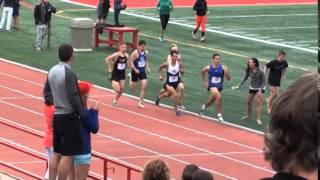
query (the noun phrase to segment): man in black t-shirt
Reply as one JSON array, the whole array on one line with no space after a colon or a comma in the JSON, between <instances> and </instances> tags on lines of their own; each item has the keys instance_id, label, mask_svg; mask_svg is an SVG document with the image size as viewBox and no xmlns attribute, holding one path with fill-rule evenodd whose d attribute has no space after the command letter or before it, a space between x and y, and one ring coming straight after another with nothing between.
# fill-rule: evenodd
<instances>
[{"instance_id":1,"label":"man in black t-shirt","mask_svg":"<svg viewBox=\"0 0 320 180\"><path fill-rule=\"evenodd\" d=\"M270 93L270 96L266 99L267 105L267 112L270 113L271 109L271 105L273 100L279 93L279 89L281 84L281 80L285 79L285 72L288 65L287 61L285 59L286 53L282 50L280 50L278 54L278 55L277 59L273 60L266 64L266 74L268 81Z\"/></svg>"}]
</instances>

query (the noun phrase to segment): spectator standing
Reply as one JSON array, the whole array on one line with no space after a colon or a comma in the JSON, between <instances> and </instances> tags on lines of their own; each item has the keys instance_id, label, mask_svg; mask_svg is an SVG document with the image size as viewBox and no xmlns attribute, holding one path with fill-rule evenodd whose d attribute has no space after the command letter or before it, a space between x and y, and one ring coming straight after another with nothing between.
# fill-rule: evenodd
<instances>
[{"instance_id":1,"label":"spectator standing","mask_svg":"<svg viewBox=\"0 0 320 180\"><path fill-rule=\"evenodd\" d=\"M4 1L4 5L3 12L0 23L0 33L3 29L3 27L6 20L6 30L7 32L11 32L11 26L12 20L13 8L15 4L15 0L2 0Z\"/></svg>"},{"instance_id":2,"label":"spectator standing","mask_svg":"<svg viewBox=\"0 0 320 180\"><path fill-rule=\"evenodd\" d=\"M60 62L49 70L46 86L50 87L46 90L48 94L52 94L53 101L55 106L55 110L53 122L53 148L54 152L51 158L49 173L49 180L56 180L57 174L59 180L65 180L72 169L73 156L81 153L83 146L82 136L80 128L80 118L86 116L83 103L79 94L78 82L76 74L70 69L73 62L73 47L68 44L62 44L59 48L59 56Z\"/></svg>"}]
</instances>

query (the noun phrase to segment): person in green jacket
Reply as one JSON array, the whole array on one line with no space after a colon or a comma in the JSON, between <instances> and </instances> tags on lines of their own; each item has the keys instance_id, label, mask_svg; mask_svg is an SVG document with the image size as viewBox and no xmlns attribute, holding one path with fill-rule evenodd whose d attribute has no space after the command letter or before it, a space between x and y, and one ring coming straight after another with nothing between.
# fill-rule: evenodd
<instances>
[{"instance_id":1,"label":"person in green jacket","mask_svg":"<svg viewBox=\"0 0 320 180\"><path fill-rule=\"evenodd\" d=\"M164 40L164 32L166 29L170 16L170 11L174 10L173 9L173 5L171 0L159 0L157 6L157 8L159 11L161 26L161 28L159 40L162 41Z\"/></svg>"}]
</instances>

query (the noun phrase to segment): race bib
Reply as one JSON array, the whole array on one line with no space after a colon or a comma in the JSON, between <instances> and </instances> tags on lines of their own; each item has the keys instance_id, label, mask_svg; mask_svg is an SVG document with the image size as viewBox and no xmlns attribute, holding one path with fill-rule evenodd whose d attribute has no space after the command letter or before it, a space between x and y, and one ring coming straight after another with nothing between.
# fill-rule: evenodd
<instances>
[{"instance_id":1,"label":"race bib","mask_svg":"<svg viewBox=\"0 0 320 180\"><path fill-rule=\"evenodd\" d=\"M169 82L172 83L179 81L178 80L178 76L169 76Z\"/></svg>"},{"instance_id":2,"label":"race bib","mask_svg":"<svg viewBox=\"0 0 320 180\"><path fill-rule=\"evenodd\" d=\"M143 68L141 67L145 67L145 63L146 65L145 61L138 61L138 67Z\"/></svg>"},{"instance_id":3,"label":"race bib","mask_svg":"<svg viewBox=\"0 0 320 180\"><path fill-rule=\"evenodd\" d=\"M211 83L218 84L216 83L221 83L221 77L212 77L211 82Z\"/></svg>"},{"instance_id":4,"label":"race bib","mask_svg":"<svg viewBox=\"0 0 320 180\"><path fill-rule=\"evenodd\" d=\"M126 64L124 63L118 63L117 68L119 70L124 70L126 68Z\"/></svg>"}]
</instances>

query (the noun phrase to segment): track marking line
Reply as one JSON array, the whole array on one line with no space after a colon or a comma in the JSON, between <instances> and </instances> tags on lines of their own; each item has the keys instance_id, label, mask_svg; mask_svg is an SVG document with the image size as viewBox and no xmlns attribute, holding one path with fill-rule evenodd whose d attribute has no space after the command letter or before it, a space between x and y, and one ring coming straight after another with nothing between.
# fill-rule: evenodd
<instances>
[{"instance_id":1,"label":"track marking line","mask_svg":"<svg viewBox=\"0 0 320 180\"><path fill-rule=\"evenodd\" d=\"M206 149L195 146L185 143L181 142L181 141L164 136L151 132L135 127L128 125L127 124L118 122L102 116L99 116L99 118L128 128L153 136L178 144L191 148L214 155L220 157L251 167L261 170L271 173L275 173L274 171L258 166L239 160L223 155L218 154ZM41 113L35 111L10 103L0 100L0 102L1 102L10 106L12 106L29 112L43 116ZM172 159L174 159L178 161L183 161L178 159L166 156L165 157ZM106 135L99 133L98 132L99 135L104 136ZM106 105L103 103L101 103L101 105ZM227 177L229 176L225 175L223 176ZM145 148L143 149L148 149L146 148Z\"/></svg>"},{"instance_id":2,"label":"track marking line","mask_svg":"<svg viewBox=\"0 0 320 180\"><path fill-rule=\"evenodd\" d=\"M316 26L310 26L308 27L274 27L270 28L272 27L255 28L243 28L231 29L227 29L225 30L234 31L247 31L262 30L281 30L296 29L315 29L318 27Z\"/></svg>"}]
</instances>

